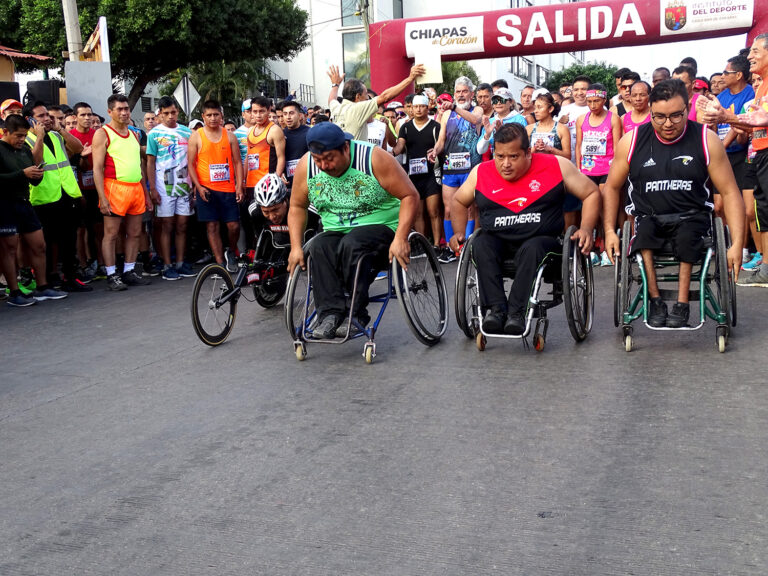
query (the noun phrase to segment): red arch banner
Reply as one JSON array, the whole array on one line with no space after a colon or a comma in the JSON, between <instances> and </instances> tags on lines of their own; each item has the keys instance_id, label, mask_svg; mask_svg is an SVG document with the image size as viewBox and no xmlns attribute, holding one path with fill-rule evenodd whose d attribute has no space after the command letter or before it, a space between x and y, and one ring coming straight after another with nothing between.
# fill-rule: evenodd
<instances>
[{"instance_id":1,"label":"red arch banner","mask_svg":"<svg viewBox=\"0 0 768 576\"><path fill-rule=\"evenodd\" d=\"M638 46L686 40L703 39L749 33L751 39L757 34L768 31L768 0L652 0L640 2L622 0L592 1L416 19L406 19L378 22L370 25L371 86L377 92L398 82L407 75L415 54L424 44L439 46L442 60L461 60L576 51L625 46Z\"/></svg>"}]
</instances>

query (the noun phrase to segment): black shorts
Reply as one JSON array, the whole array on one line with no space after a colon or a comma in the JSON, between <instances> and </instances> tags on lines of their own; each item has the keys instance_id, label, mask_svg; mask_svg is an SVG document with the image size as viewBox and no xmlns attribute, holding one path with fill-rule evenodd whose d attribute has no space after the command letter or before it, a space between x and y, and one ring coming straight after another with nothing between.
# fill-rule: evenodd
<instances>
[{"instance_id":1,"label":"black shorts","mask_svg":"<svg viewBox=\"0 0 768 576\"><path fill-rule=\"evenodd\" d=\"M14 199L4 199L0 201L0 237L5 237L31 233L41 229L42 227L36 213L28 200Z\"/></svg>"},{"instance_id":2,"label":"black shorts","mask_svg":"<svg viewBox=\"0 0 768 576\"><path fill-rule=\"evenodd\" d=\"M756 180L756 186L754 187L755 209L757 230L761 232L768 231L768 148L757 152L753 164L755 170Z\"/></svg>"},{"instance_id":3,"label":"black shorts","mask_svg":"<svg viewBox=\"0 0 768 576\"><path fill-rule=\"evenodd\" d=\"M755 167L754 163L745 163L744 178L742 186L742 190L753 190L756 186L757 183Z\"/></svg>"},{"instance_id":4,"label":"black shorts","mask_svg":"<svg viewBox=\"0 0 768 576\"><path fill-rule=\"evenodd\" d=\"M420 199L423 200L430 196L441 193L441 189L438 185L435 179L431 174L426 174L428 175L410 176L411 180L414 186L419 193Z\"/></svg>"},{"instance_id":5,"label":"black shorts","mask_svg":"<svg viewBox=\"0 0 768 576\"><path fill-rule=\"evenodd\" d=\"M739 189L740 190L747 188L744 184L745 183L746 169L747 165L746 163L747 149L741 151L727 154L730 163Z\"/></svg>"},{"instance_id":6,"label":"black shorts","mask_svg":"<svg viewBox=\"0 0 768 576\"><path fill-rule=\"evenodd\" d=\"M589 176L588 174L588 178L593 181L596 185L604 184L607 180L608 174L604 174L606 175L594 176Z\"/></svg>"},{"instance_id":7,"label":"black shorts","mask_svg":"<svg viewBox=\"0 0 768 576\"><path fill-rule=\"evenodd\" d=\"M681 215L676 218L672 215L648 216L635 216L635 235L631 243L631 254L643 250L661 250L668 240L671 245L675 258L682 262L693 263L700 261L707 245L708 239L711 235L711 215L708 211L691 215Z\"/></svg>"},{"instance_id":8,"label":"black shorts","mask_svg":"<svg viewBox=\"0 0 768 576\"><path fill-rule=\"evenodd\" d=\"M99 208L99 198L96 189L83 189L81 190L84 200L85 198L84 219L86 227L90 227L93 223L99 223L103 222L103 215Z\"/></svg>"}]
</instances>

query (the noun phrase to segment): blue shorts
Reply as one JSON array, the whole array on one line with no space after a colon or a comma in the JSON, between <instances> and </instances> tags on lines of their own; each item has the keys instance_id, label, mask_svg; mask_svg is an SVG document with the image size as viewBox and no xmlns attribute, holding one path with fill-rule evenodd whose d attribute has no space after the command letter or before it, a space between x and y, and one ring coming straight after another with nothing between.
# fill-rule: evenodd
<instances>
[{"instance_id":1,"label":"blue shorts","mask_svg":"<svg viewBox=\"0 0 768 576\"><path fill-rule=\"evenodd\" d=\"M236 199L236 194L233 192L221 192L208 189L208 201L204 201L198 195L196 198L196 205L199 222L238 222L240 218L238 205Z\"/></svg>"},{"instance_id":2,"label":"blue shorts","mask_svg":"<svg viewBox=\"0 0 768 576\"><path fill-rule=\"evenodd\" d=\"M460 187L467 179L470 173L466 173L464 174L444 174L442 177L442 184L449 187L456 188Z\"/></svg>"}]
</instances>

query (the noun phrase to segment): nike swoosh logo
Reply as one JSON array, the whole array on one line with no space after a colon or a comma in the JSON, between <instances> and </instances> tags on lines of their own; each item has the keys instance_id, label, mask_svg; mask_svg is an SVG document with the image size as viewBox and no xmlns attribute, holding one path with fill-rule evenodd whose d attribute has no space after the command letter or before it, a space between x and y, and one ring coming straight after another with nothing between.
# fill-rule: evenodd
<instances>
[{"instance_id":1,"label":"nike swoosh logo","mask_svg":"<svg viewBox=\"0 0 768 576\"><path fill-rule=\"evenodd\" d=\"M493 190L492 193L495 194L503 190L504 189L496 189L498 190Z\"/></svg>"}]
</instances>

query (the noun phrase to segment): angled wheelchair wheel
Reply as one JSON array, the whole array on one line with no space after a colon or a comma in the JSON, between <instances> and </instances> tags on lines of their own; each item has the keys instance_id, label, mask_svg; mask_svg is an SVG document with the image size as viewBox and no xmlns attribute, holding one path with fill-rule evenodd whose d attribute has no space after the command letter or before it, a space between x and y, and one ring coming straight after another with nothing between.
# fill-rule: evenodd
<instances>
[{"instance_id":1,"label":"angled wheelchair wheel","mask_svg":"<svg viewBox=\"0 0 768 576\"><path fill-rule=\"evenodd\" d=\"M419 341L426 345L431 346L437 343L446 331L448 318L448 305L447 292L440 265L431 245L424 236L417 232L412 232L409 236L410 252L410 262L406 272L395 259L392 263L392 270L396 294L410 329Z\"/></svg>"},{"instance_id":2,"label":"angled wheelchair wheel","mask_svg":"<svg viewBox=\"0 0 768 576\"><path fill-rule=\"evenodd\" d=\"M731 311L731 326L734 327L737 325L737 305L735 276L733 270L728 270L729 276L729 282ZM726 242L726 250L730 248L732 244L731 239L729 226L724 226ZM727 257L726 259L726 266L727 264Z\"/></svg>"},{"instance_id":3,"label":"angled wheelchair wheel","mask_svg":"<svg viewBox=\"0 0 768 576\"><path fill-rule=\"evenodd\" d=\"M621 269L623 266L628 265L627 258L624 257L624 254L620 252L619 254L614 255L615 260L614 273L614 299L613 306L614 326L619 328L622 319L621 300Z\"/></svg>"},{"instance_id":4,"label":"angled wheelchair wheel","mask_svg":"<svg viewBox=\"0 0 768 576\"><path fill-rule=\"evenodd\" d=\"M624 313L628 311L631 286L631 278L632 260L629 254L629 245L631 238L631 224L628 219L624 224L622 230L620 246L621 254L621 265L619 273L619 285L614 297L618 298L613 307L618 313L618 326L624 325L623 319Z\"/></svg>"},{"instance_id":5,"label":"angled wheelchair wheel","mask_svg":"<svg viewBox=\"0 0 768 576\"><path fill-rule=\"evenodd\" d=\"M219 264L209 264L197 276L194 283L191 310L193 325L195 332L202 342L210 346L216 346L224 342L231 332L236 318L236 313L239 290L235 288L233 280L227 270Z\"/></svg>"},{"instance_id":6,"label":"angled wheelchair wheel","mask_svg":"<svg viewBox=\"0 0 768 576\"><path fill-rule=\"evenodd\" d=\"M311 319L315 312L314 303L309 282L309 261L306 260L307 269L303 271L300 267L296 267L290 277L286 291L286 295L284 305L286 327L294 340L298 340L302 338L305 318Z\"/></svg>"},{"instance_id":7,"label":"angled wheelchair wheel","mask_svg":"<svg viewBox=\"0 0 768 576\"><path fill-rule=\"evenodd\" d=\"M725 325L726 323L725 336L727 337L731 326L735 324L733 314L732 302L735 298L735 292L732 292L732 271L728 269L727 258L727 240L722 219L718 217L714 221L715 251L715 273L714 277L715 287L715 295L718 306L725 316Z\"/></svg>"},{"instance_id":8,"label":"angled wheelchair wheel","mask_svg":"<svg viewBox=\"0 0 768 576\"><path fill-rule=\"evenodd\" d=\"M474 338L479 330L477 319L479 315L479 291L477 281L477 271L471 255L472 235L462 249L457 270L456 282L454 295L456 320L459 327L468 339Z\"/></svg>"},{"instance_id":9,"label":"angled wheelchair wheel","mask_svg":"<svg viewBox=\"0 0 768 576\"><path fill-rule=\"evenodd\" d=\"M591 330L594 305L592 270L589 260L580 251L577 244L569 238L577 231L576 226L572 226L566 231L563 244L562 265L563 298L569 329L575 341L580 342L584 340Z\"/></svg>"}]
</instances>

